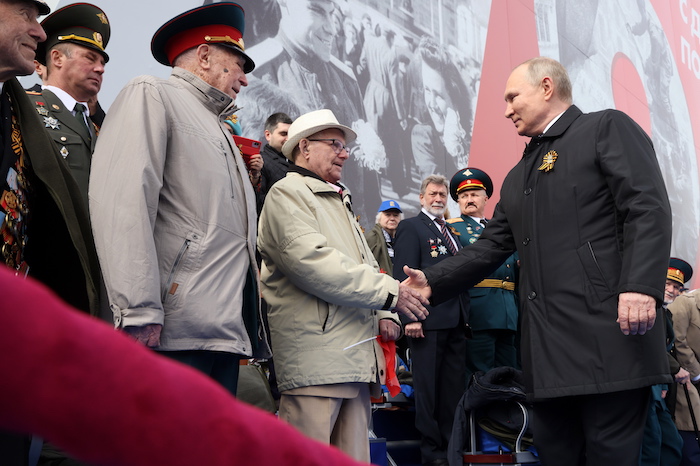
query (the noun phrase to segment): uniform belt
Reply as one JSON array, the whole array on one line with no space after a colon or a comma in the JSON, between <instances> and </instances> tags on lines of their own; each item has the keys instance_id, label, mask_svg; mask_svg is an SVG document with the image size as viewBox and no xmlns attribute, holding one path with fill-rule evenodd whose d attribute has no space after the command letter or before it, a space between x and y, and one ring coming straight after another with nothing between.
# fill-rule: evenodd
<instances>
[{"instance_id":1,"label":"uniform belt","mask_svg":"<svg viewBox=\"0 0 700 466\"><path fill-rule=\"evenodd\" d=\"M496 279L485 279L480 282L473 287L486 288L498 288L513 291L515 290L515 282L504 281Z\"/></svg>"}]
</instances>

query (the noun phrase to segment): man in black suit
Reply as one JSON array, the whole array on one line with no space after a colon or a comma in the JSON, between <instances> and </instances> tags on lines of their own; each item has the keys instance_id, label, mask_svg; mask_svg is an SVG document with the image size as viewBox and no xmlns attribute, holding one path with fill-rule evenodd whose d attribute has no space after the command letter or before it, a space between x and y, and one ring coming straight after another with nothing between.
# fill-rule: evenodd
<instances>
[{"instance_id":1,"label":"man in black suit","mask_svg":"<svg viewBox=\"0 0 700 466\"><path fill-rule=\"evenodd\" d=\"M464 293L437 306L429 306L429 316L420 323L404 322L405 333L409 338L411 353L416 406L416 428L421 432L421 452L423 465L447 465L446 452L452 428L454 413L465 388L466 346L466 327L468 308L468 295ZM420 191L421 212L415 217L403 220L398 226L394 246L394 277L400 281L407 277L402 267L423 268L436 264L453 255L461 248L460 242L445 223L444 215L448 196L448 180L442 175L429 175L422 183Z\"/></svg>"}]
</instances>

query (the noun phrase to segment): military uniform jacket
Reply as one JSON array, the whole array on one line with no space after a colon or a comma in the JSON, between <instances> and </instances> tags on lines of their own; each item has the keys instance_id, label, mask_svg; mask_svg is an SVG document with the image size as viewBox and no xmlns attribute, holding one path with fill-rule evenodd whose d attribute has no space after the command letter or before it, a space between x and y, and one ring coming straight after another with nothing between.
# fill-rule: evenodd
<instances>
[{"instance_id":1,"label":"military uniform jacket","mask_svg":"<svg viewBox=\"0 0 700 466\"><path fill-rule=\"evenodd\" d=\"M51 91L46 89L40 92L26 92L33 103L48 132L77 182L86 205L87 199L89 176L91 161L96 139L97 127L91 122L93 134L89 134L72 113L72 109L66 108L60 99Z\"/></svg>"},{"instance_id":2,"label":"military uniform jacket","mask_svg":"<svg viewBox=\"0 0 700 466\"><path fill-rule=\"evenodd\" d=\"M610 110L587 114L572 105L545 134L530 141L521 160L506 177L494 215L479 239L455 257L425 271L436 301L450 297L461 287L474 285L517 249L521 262L519 290L522 321L521 351L527 391L534 399L612 392L670 382L669 367L665 352L663 319L660 310L671 242L671 212L665 187L650 139L637 124L621 112ZM657 324L644 335L624 336L616 322L618 294L626 291L643 293L655 297L659 305ZM556 156L549 170L545 160Z\"/></svg>"},{"instance_id":3,"label":"military uniform jacket","mask_svg":"<svg viewBox=\"0 0 700 466\"><path fill-rule=\"evenodd\" d=\"M445 243L448 239L444 237L431 218L421 211L416 217L402 220L397 229L394 245L395 252L393 269L395 278L402 282L406 277L402 266L407 265L412 268L422 269L438 263L452 256ZM430 314L423 322L423 330L441 330L455 328L460 322L467 323L469 311L469 298L467 293L462 293L438 305L426 306ZM404 324L411 322L402 315L401 319ZM465 291L462 286L460 290Z\"/></svg>"},{"instance_id":4,"label":"military uniform jacket","mask_svg":"<svg viewBox=\"0 0 700 466\"><path fill-rule=\"evenodd\" d=\"M470 303L470 318L469 323L472 330L490 330L495 329L517 331L518 327L518 299L515 291L497 287L474 287L469 289ZM463 215L459 217L447 220L448 224L455 230L463 247L468 247L478 239L484 226L469 216ZM492 273L484 278L500 282L516 283L517 270L517 252L511 256Z\"/></svg>"},{"instance_id":5,"label":"military uniform jacket","mask_svg":"<svg viewBox=\"0 0 700 466\"><path fill-rule=\"evenodd\" d=\"M71 305L95 315L99 312L99 296L97 289L100 277L100 272L86 205L82 200L79 188L55 147L45 132L43 121L17 81L13 79L7 82L9 94L14 103L24 143L33 171L30 210L31 219L28 228L28 244L26 248L27 261L30 266L29 275L44 283Z\"/></svg>"}]
</instances>

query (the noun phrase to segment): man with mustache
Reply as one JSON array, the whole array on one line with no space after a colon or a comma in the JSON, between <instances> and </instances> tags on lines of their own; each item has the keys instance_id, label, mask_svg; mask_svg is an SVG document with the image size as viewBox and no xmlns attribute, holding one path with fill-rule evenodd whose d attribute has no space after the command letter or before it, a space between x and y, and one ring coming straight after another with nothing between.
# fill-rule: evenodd
<instances>
[{"instance_id":1,"label":"man with mustache","mask_svg":"<svg viewBox=\"0 0 700 466\"><path fill-rule=\"evenodd\" d=\"M503 366L518 367L517 354L516 333L518 329L518 305L515 291L517 270L517 252L506 260L499 268L469 290L470 302L470 325L473 336L467 340L467 382L473 373ZM493 193L493 183L488 174L478 168L468 167L457 172L452 178L450 184L450 195L460 206L461 216L446 221L457 231L462 247L468 247L476 241L488 222L484 215L487 202Z\"/></svg>"},{"instance_id":2,"label":"man with mustache","mask_svg":"<svg viewBox=\"0 0 700 466\"><path fill-rule=\"evenodd\" d=\"M96 6L85 3L67 5L49 15L41 23L47 35L47 41L37 47L36 60L47 67L41 91L28 93L54 142L78 183L86 206L92 154L96 143L98 128L90 118L89 102L96 100L101 87L105 65L109 58L105 51L110 35L110 24L104 12Z\"/></svg>"},{"instance_id":3,"label":"man with mustache","mask_svg":"<svg viewBox=\"0 0 700 466\"><path fill-rule=\"evenodd\" d=\"M409 337L416 404L416 427L421 434L421 453L423 465L447 465L446 451L451 434L455 410L465 389L466 343L469 302L469 294L463 293L437 306L428 306L429 316L422 322L403 321L405 334ZM400 280L407 278L403 267L424 268L434 265L455 254L461 247L459 241L445 223L444 215L447 203L448 189L447 179L440 175L431 175L423 180L420 189L421 212L415 217L403 220L398 226L395 240L394 277Z\"/></svg>"}]
</instances>

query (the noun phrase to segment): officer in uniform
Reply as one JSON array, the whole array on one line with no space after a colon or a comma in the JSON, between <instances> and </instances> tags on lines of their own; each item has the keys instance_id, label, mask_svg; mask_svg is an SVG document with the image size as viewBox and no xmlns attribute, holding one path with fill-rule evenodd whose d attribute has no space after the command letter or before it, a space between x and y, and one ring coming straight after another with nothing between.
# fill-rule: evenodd
<instances>
[{"instance_id":1,"label":"officer in uniform","mask_svg":"<svg viewBox=\"0 0 700 466\"><path fill-rule=\"evenodd\" d=\"M517 272L517 252L511 256L493 273L469 290L470 300L470 325L473 337L467 340L467 380L475 371L487 371L495 367L505 366L518 367L517 346L516 337L518 326L518 300L515 290L515 284ZM483 217L486 203L493 193L492 180L484 171L469 167L457 172L452 178L450 184L450 195L460 206L461 216L446 221L454 228L463 247L467 247L475 242L481 234L488 220Z\"/></svg>"},{"instance_id":2,"label":"officer in uniform","mask_svg":"<svg viewBox=\"0 0 700 466\"><path fill-rule=\"evenodd\" d=\"M48 38L36 48L36 61L48 67L41 92L27 92L51 137L70 169L77 182L86 205L91 161L99 128L89 117L88 101L95 100L100 89L105 65L109 58L104 50L110 37L110 24L104 12L96 6L84 2L63 7L45 18L41 24Z\"/></svg>"}]
</instances>

